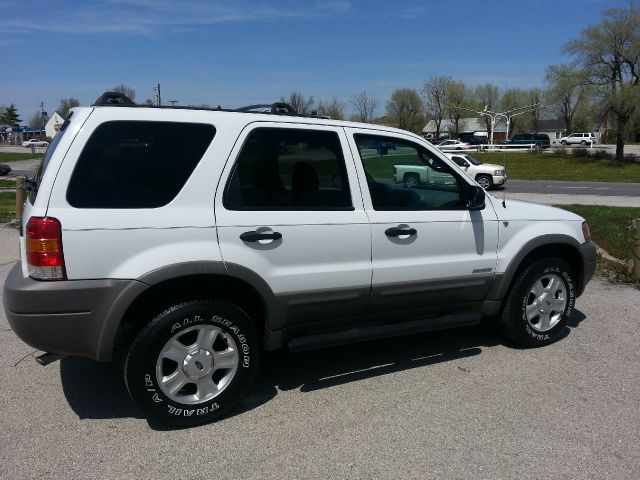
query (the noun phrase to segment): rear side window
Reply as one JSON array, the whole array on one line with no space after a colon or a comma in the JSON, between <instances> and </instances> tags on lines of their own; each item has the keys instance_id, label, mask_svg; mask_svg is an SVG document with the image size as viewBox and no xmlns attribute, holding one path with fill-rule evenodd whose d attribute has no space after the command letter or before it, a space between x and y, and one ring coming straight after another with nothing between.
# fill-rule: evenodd
<instances>
[{"instance_id":1,"label":"rear side window","mask_svg":"<svg viewBox=\"0 0 640 480\"><path fill-rule=\"evenodd\" d=\"M165 122L115 121L102 124L94 131L79 157L67 190L67 201L75 208L156 208L166 205L175 198L199 162L215 135L215 129L212 125Z\"/></svg>"},{"instance_id":2,"label":"rear side window","mask_svg":"<svg viewBox=\"0 0 640 480\"><path fill-rule=\"evenodd\" d=\"M240 152L223 198L225 208L232 210L353 210L342 148L337 133L329 131L300 130L284 128L258 128L251 132Z\"/></svg>"}]
</instances>

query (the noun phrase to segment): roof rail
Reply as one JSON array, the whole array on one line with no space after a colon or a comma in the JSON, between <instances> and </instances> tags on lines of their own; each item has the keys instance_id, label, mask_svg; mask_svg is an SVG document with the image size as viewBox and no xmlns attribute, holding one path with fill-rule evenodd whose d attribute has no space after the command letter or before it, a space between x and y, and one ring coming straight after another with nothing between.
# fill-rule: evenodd
<instances>
[{"instance_id":1,"label":"roof rail","mask_svg":"<svg viewBox=\"0 0 640 480\"><path fill-rule=\"evenodd\" d=\"M276 102L272 104L259 104L247 106L236 109L237 112L253 112L258 111L261 113L284 114L293 115L297 115L297 111L290 105L286 103L282 102Z\"/></svg>"},{"instance_id":2,"label":"roof rail","mask_svg":"<svg viewBox=\"0 0 640 480\"><path fill-rule=\"evenodd\" d=\"M93 106L132 106L137 105L125 95L121 93L117 92L108 91L103 94L95 101Z\"/></svg>"}]
</instances>

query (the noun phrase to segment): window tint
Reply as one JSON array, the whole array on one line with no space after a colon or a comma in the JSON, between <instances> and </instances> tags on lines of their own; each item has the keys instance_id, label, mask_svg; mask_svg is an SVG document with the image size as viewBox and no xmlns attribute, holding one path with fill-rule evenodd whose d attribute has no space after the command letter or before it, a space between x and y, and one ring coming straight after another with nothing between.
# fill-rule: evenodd
<instances>
[{"instance_id":1,"label":"window tint","mask_svg":"<svg viewBox=\"0 0 640 480\"><path fill-rule=\"evenodd\" d=\"M348 183L343 154L338 134L334 132L271 128L259 128L250 133L240 152L227 186L223 200L225 208L232 210L336 210L353 209Z\"/></svg>"},{"instance_id":2,"label":"window tint","mask_svg":"<svg viewBox=\"0 0 640 480\"><path fill-rule=\"evenodd\" d=\"M388 137L357 134L354 136L365 171L374 210L448 210L465 208L461 193L462 179L454 173L452 168L424 147L402 140Z\"/></svg>"},{"instance_id":3,"label":"window tint","mask_svg":"<svg viewBox=\"0 0 640 480\"><path fill-rule=\"evenodd\" d=\"M82 152L72 175L67 192L67 201L76 208L154 208L164 206L174 199L197 165L215 135L215 129L212 125L161 122L115 121L102 124L94 131Z\"/></svg>"}]
</instances>

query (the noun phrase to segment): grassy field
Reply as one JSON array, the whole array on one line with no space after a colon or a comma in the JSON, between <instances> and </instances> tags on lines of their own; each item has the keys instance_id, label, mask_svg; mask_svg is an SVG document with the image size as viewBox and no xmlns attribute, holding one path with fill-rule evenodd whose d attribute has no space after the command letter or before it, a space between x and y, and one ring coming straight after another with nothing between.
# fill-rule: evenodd
<instances>
[{"instance_id":1,"label":"grassy field","mask_svg":"<svg viewBox=\"0 0 640 480\"><path fill-rule=\"evenodd\" d=\"M16 187L16 182L12 180L0 180L0 189L10 188L12 189Z\"/></svg>"},{"instance_id":2,"label":"grassy field","mask_svg":"<svg viewBox=\"0 0 640 480\"><path fill-rule=\"evenodd\" d=\"M581 157L574 157L567 155L524 153L483 152L470 154L482 162L506 165L507 174L510 179L527 180L551 180L584 181L640 182L640 162L628 162L622 165L614 161Z\"/></svg>"},{"instance_id":3,"label":"grassy field","mask_svg":"<svg viewBox=\"0 0 640 480\"><path fill-rule=\"evenodd\" d=\"M0 152L0 163L6 163L18 161L38 159L42 159L43 155L42 153L37 153L33 154L29 152L29 153Z\"/></svg>"},{"instance_id":4,"label":"grassy field","mask_svg":"<svg viewBox=\"0 0 640 480\"><path fill-rule=\"evenodd\" d=\"M584 205L562 205L558 207L578 214L585 218L589 223L593 239L595 243L615 257L622 260L632 259L633 234L628 228L632 219L636 218L640 218L640 208L610 207L606 206Z\"/></svg>"},{"instance_id":5,"label":"grassy field","mask_svg":"<svg viewBox=\"0 0 640 480\"><path fill-rule=\"evenodd\" d=\"M15 219L15 214L16 200L15 193L11 192L0 192L0 223L6 223L10 221Z\"/></svg>"}]
</instances>

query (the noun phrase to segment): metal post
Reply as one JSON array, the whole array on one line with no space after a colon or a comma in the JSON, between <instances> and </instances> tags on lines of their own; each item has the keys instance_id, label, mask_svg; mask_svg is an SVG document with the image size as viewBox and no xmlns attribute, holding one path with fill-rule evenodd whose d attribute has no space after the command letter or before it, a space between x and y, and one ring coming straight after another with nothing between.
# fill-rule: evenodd
<instances>
[{"instance_id":1,"label":"metal post","mask_svg":"<svg viewBox=\"0 0 640 480\"><path fill-rule=\"evenodd\" d=\"M25 177L16 177L16 218L21 219L26 198Z\"/></svg>"},{"instance_id":2,"label":"metal post","mask_svg":"<svg viewBox=\"0 0 640 480\"><path fill-rule=\"evenodd\" d=\"M640 278L640 218L632 220L632 229L634 233L633 261L633 273L636 278Z\"/></svg>"}]
</instances>

